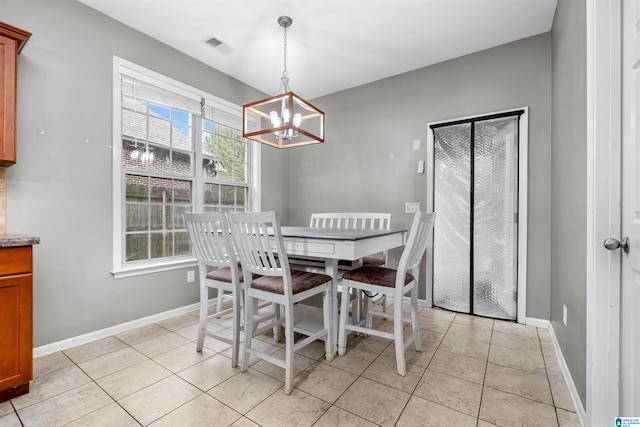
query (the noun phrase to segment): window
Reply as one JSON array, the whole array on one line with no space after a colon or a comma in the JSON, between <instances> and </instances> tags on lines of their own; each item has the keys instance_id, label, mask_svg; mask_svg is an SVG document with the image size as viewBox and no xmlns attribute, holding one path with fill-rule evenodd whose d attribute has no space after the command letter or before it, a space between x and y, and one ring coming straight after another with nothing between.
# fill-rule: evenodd
<instances>
[{"instance_id":1,"label":"window","mask_svg":"<svg viewBox=\"0 0 640 427\"><path fill-rule=\"evenodd\" d=\"M183 217L183 212L200 211L250 211L258 206L256 194L256 144L242 137L241 126L241 108L116 57L114 63L114 263L113 273L115 278L193 265L194 261Z\"/></svg>"},{"instance_id":2,"label":"window","mask_svg":"<svg viewBox=\"0 0 640 427\"><path fill-rule=\"evenodd\" d=\"M203 155L202 164L203 176L205 177L203 211L246 211L249 189L248 185L249 159L248 141L242 137L242 131L234 127L224 125L215 121L205 118L203 122L202 141L202 151ZM210 117L206 113L209 109L205 108L205 117Z\"/></svg>"}]
</instances>

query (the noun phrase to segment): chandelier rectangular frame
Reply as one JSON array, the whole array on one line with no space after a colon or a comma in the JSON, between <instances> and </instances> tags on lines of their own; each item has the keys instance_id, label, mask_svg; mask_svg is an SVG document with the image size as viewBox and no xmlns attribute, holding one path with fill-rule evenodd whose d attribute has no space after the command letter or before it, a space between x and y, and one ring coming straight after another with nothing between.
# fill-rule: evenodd
<instances>
[{"instance_id":1,"label":"chandelier rectangular frame","mask_svg":"<svg viewBox=\"0 0 640 427\"><path fill-rule=\"evenodd\" d=\"M268 98L243 105L243 136L277 148L287 148L324 142L324 113L311 104L292 92L286 92ZM296 127L295 120L286 121L279 126L275 126L271 118L272 112L287 110L290 117L300 114L301 119Z\"/></svg>"}]
</instances>

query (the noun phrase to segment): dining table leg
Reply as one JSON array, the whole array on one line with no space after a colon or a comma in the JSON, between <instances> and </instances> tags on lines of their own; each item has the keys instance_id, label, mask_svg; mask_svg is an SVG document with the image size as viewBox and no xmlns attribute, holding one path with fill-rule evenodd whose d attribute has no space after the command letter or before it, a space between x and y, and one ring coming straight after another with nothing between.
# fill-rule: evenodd
<instances>
[{"instance_id":1,"label":"dining table leg","mask_svg":"<svg viewBox=\"0 0 640 427\"><path fill-rule=\"evenodd\" d=\"M330 352L326 354L326 359L331 361L337 353L338 322L338 260L336 259L325 259L325 274L326 274L332 277L331 304L331 327L329 333L328 339L330 343Z\"/></svg>"}]
</instances>

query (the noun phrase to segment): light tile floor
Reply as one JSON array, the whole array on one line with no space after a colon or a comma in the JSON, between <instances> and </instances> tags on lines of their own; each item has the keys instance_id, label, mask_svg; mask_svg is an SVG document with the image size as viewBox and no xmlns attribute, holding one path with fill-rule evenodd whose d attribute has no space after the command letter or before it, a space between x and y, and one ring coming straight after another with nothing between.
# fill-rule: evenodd
<instances>
[{"instance_id":1,"label":"light tile floor","mask_svg":"<svg viewBox=\"0 0 640 427\"><path fill-rule=\"evenodd\" d=\"M344 356L326 361L322 343L313 344L296 354L294 390L288 397L283 390L284 370L263 361L252 360L247 373L231 367L229 346L207 337L203 353L196 353L197 311L35 359L31 393L0 404L0 427L27 426L216 426L476 426L480 427L501 426L579 426L578 419L547 330L513 323L425 308L419 313L424 351L416 353L412 345L407 351L407 375L401 378L395 371L394 348L390 341L374 337L353 337ZM283 345L266 334L260 337L261 348L274 353L282 352ZM224 331L231 327L229 318L210 321L212 328ZM383 327L391 324L383 320Z\"/></svg>"}]
</instances>

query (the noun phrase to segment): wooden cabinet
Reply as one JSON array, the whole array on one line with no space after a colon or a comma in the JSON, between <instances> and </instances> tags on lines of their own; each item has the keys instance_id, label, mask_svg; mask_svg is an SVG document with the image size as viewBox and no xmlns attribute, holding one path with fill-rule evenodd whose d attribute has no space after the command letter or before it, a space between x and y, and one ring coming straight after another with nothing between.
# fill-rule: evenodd
<instances>
[{"instance_id":1,"label":"wooden cabinet","mask_svg":"<svg viewBox=\"0 0 640 427\"><path fill-rule=\"evenodd\" d=\"M16 118L17 61L17 56L31 34L26 31L2 22L0 22L0 103L2 107L0 111L0 167L7 167L16 163L16 140L15 136Z\"/></svg>"},{"instance_id":2,"label":"wooden cabinet","mask_svg":"<svg viewBox=\"0 0 640 427\"><path fill-rule=\"evenodd\" d=\"M33 346L32 329L32 246L20 246L18 247L0 247L0 403L15 397L29 392L29 382L32 378L32 350Z\"/></svg>"}]
</instances>

